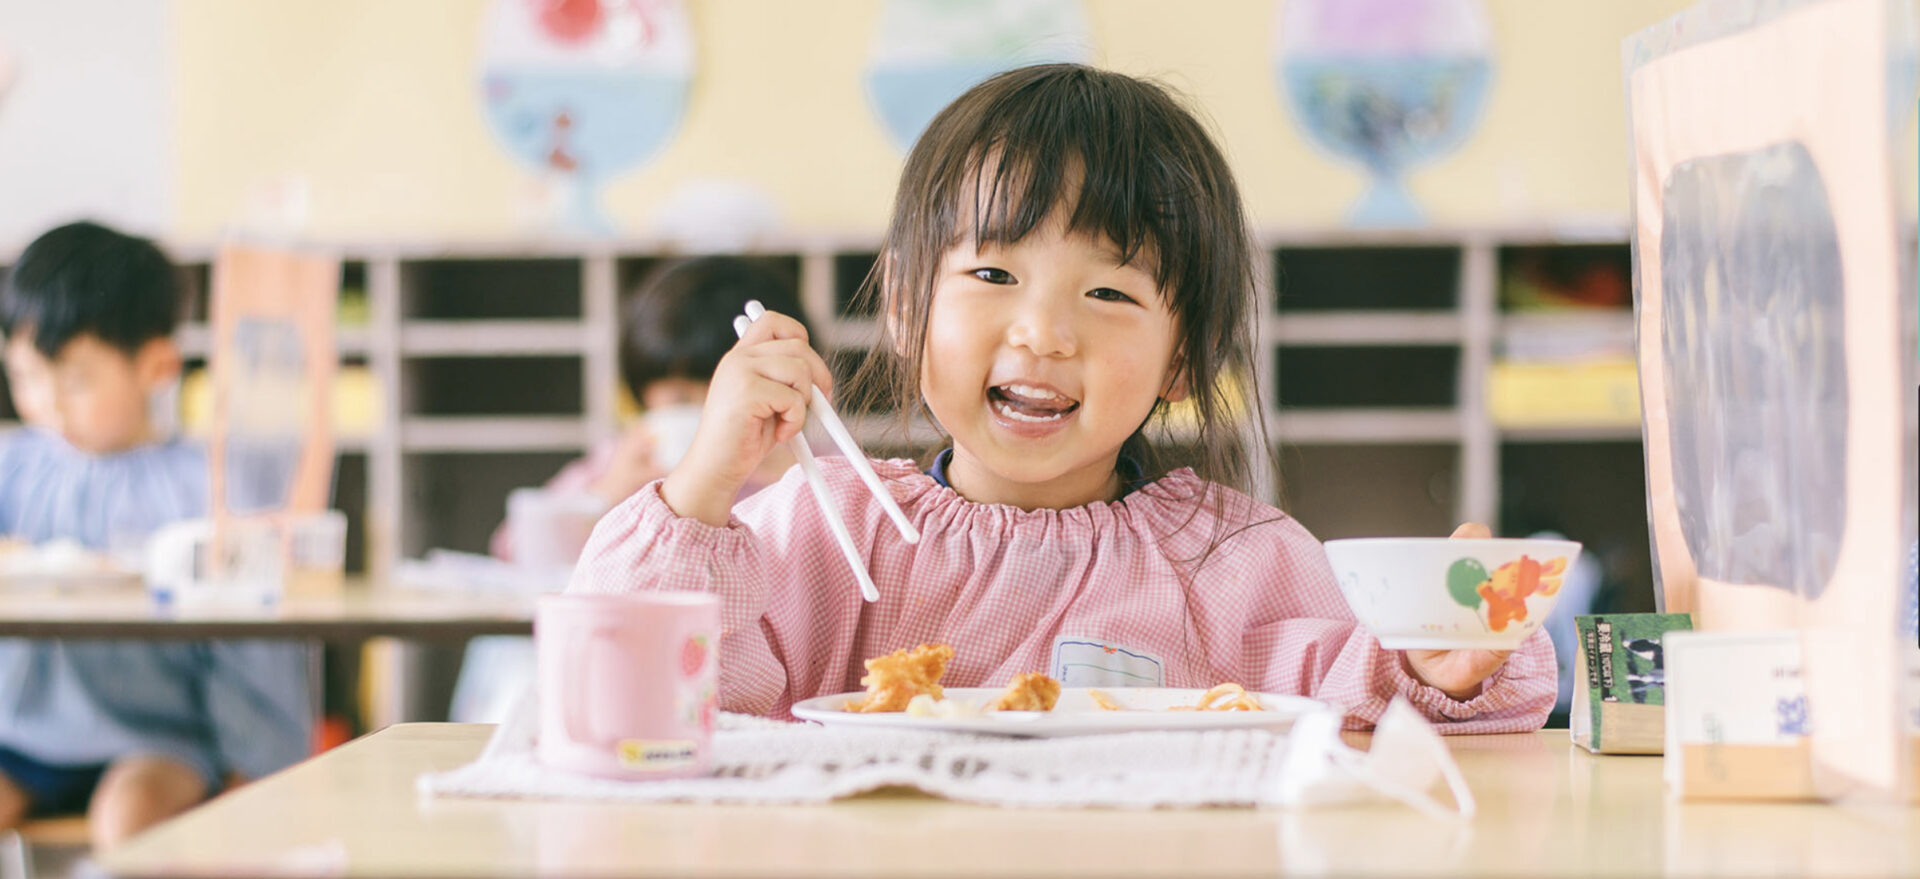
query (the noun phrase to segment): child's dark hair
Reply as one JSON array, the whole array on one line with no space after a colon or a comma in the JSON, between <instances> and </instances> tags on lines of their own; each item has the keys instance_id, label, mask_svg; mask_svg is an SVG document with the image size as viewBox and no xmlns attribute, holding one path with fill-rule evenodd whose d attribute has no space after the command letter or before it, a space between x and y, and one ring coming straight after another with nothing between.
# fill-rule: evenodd
<instances>
[{"instance_id":1,"label":"child's dark hair","mask_svg":"<svg viewBox=\"0 0 1920 879\"><path fill-rule=\"evenodd\" d=\"M746 301L758 300L770 310L807 323L794 284L780 272L747 257L709 256L674 262L650 274L623 308L620 347L621 377L637 401L654 381L676 378L709 380L723 357L736 342L732 318L743 313Z\"/></svg>"},{"instance_id":2,"label":"child's dark hair","mask_svg":"<svg viewBox=\"0 0 1920 879\"><path fill-rule=\"evenodd\" d=\"M1254 307L1252 249L1240 197L1226 161L1196 118L1162 87L1132 77L1073 64L1047 64L1004 72L974 87L935 116L910 153L901 178L883 253L863 292L881 315L881 341L854 381L855 390L909 418L923 409L918 390L931 295L944 251L969 238L979 246L1015 243L1040 227L1057 209L1065 213L1070 230L1110 240L1125 260L1151 272L1166 295L1179 333L1175 367L1185 373L1199 424L1197 469L1208 479L1248 491L1251 473L1245 438L1252 410L1246 389L1255 387L1250 318ZM1148 439L1152 416L1126 442L1121 452L1140 462L1149 480L1168 470ZM1264 423L1252 418L1252 429L1265 448ZM1242 381L1216 382L1222 374L1238 373ZM1152 415L1161 415L1168 404L1162 399Z\"/></svg>"},{"instance_id":3,"label":"child's dark hair","mask_svg":"<svg viewBox=\"0 0 1920 879\"><path fill-rule=\"evenodd\" d=\"M45 232L24 250L0 290L0 332L12 337L17 331L30 332L36 349L51 360L78 336L91 335L131 356L150 340L171 336L179 320L181 285L178 270L152 241L124 234L92 222L76 222Z\"/></svg>"}]
</instances>

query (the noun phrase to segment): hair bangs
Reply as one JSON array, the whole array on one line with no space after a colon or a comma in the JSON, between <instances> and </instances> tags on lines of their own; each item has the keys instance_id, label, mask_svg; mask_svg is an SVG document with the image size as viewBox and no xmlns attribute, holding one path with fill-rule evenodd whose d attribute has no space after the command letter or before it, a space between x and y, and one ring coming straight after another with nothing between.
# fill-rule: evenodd
<instances>
[{"instance_id":1,"label":"hair bangs","mask_svg":"<svg viewBox=\"0 0 1920 879\"><path fill-rule=\"evenodd\" d=\"M1067 231L1110 245L1117 262L1147 270L1163 290L1191 280L1182 241L1207 224L1192 214L1205 200L1196 200L1192 174L1157 156L1169 145L1138 129L1149 121L1108 98L1058 87L1027 102L1008 100L987 112L970 143L954 154L967 156L964 164L936 177L935 204L947 207L937 221L947 229L947 247L971 240L978 247L1018 243L1064 209Z\"/></svg>"}]
</instances>

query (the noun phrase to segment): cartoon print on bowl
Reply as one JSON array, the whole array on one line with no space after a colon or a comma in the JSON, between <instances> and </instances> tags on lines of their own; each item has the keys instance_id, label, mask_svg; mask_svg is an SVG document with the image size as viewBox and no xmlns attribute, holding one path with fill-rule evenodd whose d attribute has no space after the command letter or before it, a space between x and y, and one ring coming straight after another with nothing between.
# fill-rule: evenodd
<instances>
[{"instance_id":1,"label":"cartoon print on bowl","mask_svg":"<svg viewBox=\"0 0 1920 879\"><path fill-rule=\"evenodd\" d=\"M1459 559L1450 566L1447 575L1447 590L1456 603L1479 611L1484 604L1483 622L1490 632L1505 632L1510 622L1528 620L1527 598L1535 594L1547 596L1556 594L1567 569L1567 559L1563 557L1541 562L1524 555L1518 560L1499 566L1490 575L1480 561L1470 558Z\"/></svg>"}]
</instances>

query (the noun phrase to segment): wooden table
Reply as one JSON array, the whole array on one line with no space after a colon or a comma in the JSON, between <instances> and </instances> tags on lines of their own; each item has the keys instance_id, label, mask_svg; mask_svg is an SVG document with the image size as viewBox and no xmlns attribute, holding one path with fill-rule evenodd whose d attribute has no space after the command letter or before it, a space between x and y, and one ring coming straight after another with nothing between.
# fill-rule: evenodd
<instances>
[{"instance_id":1,"label":"wooden table","mask_svg":"<svg viewBox=\"0 0 1920 879\"><path fill-rule=\"evenodd\" d=\"M159 640L258 637L355 642L374 637L392 637L410 640L462 640L479 635L530 634L534 597L414 590L353 581L335 595L290 596L273 605L207 605L169 606L156 603L142 589L56 590L48 588L0 589L0 637L119 638Z\"/></svg>"},{"instance_id":2,"label":"wooden table","mask_svg":"<svg viewBox=\"0 0 1920 879\"><path fill-rule=\"evenodd\" d=\"M156 603L143 588L0 588L0 637L178 640L261 638L302 641L307 644L316 718L324 705L321 642L358 645L377 637L400 641L368 660L383 669L372 687L363 689L365 718L371 724L430 717L444 708L427 708L418 646L422 641L459 644L479 635L531 635L534 595L411 589L354 579L333 594L289 596L274 604L192 605L170 606Z\"/></svg>"},{"instance_id":3,"label":"wooden table","mask_svg":"<svg viewBox=\"0 0 1920 879\"><path fill-rule=\"evenodd\" d=\"M1658 757L1593 757L1570 747L1564 731L1449 740L1480 802L1480 815L1468 825L1447 825L1390 804L1307 811L1232 809L1169 811L1014 810L954 804L909 793L880 793L825 806L783 807L582 804L420 798L413 787L417 774L453 768L475 758L491 727L413 723L392 727L226 796L156 828L103 857L99 865L112 875L158 877L262 875L423 876L1000 876L1549 875L1911 875L1920 870L1920 809L1850 812L1817 805L1674 804L1663 797Z\"/></svg>"}]
</instances>

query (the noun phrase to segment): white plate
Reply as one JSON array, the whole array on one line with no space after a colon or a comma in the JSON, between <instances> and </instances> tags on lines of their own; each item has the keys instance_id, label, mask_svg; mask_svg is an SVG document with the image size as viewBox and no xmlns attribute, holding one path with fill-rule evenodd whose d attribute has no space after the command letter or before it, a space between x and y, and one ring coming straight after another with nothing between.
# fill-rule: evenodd
<instances>
[{"instance_id":1,"label":"white plate","mask_svg":"<svg viewBox=\"0 0 1920 879\"><path fill-rule=\"evenodd\" d=\"M1172 706L1196 704L1206 691L1199 689L1148 688L1098 688L1106 697L1130 710L1117 711L1103 710L1094 703L1087 688L1065 688L1052 712L1001 711L972 717L912 717L903 712L861 713L844 711L844 705L865 695L859 692L818 697L795 704L792 711L796 717L830 726L867 727L965 732L1034 737L1082 736L1139 731L1192 731L1212 729L1287 729L1300 716L1331 707L1326 703L1298 696L1253 692L1267 711L1169 711ZM945 688L946 699L971 700L983 705L1002 694L1005 688Z\"/></svg>"}]
</instances>

